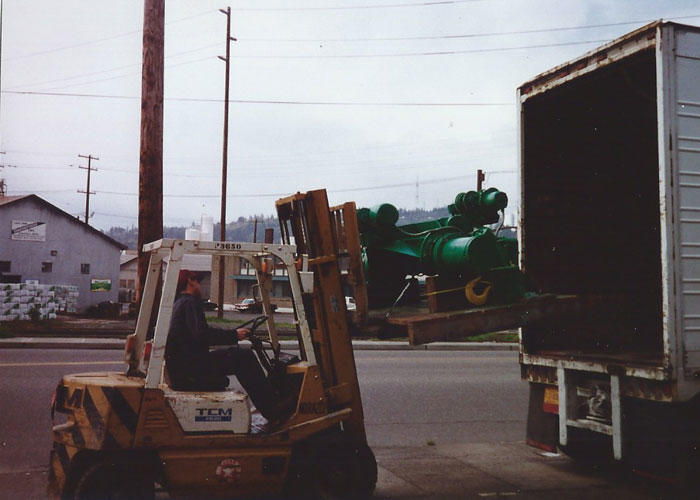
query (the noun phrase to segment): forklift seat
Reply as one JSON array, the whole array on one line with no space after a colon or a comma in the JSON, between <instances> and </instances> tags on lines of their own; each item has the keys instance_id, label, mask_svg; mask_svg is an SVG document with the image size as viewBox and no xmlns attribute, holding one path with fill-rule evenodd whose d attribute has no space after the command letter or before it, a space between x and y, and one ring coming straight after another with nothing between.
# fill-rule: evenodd
<instances>
[{"instance_id":1,"label":"forklift seat","mask_svg":"<svg viewBox=\"0 0 700 500\"><path fill-rule=\"evenodd\" d=\"M173 383L166 365L163 372L163 382L174 391L187 392L210 392L232 390L228 389L229 383L229 378L225 375L202 378L196 378L192 377L182 378L175 383Z\"/></svg>"}]
</instances>

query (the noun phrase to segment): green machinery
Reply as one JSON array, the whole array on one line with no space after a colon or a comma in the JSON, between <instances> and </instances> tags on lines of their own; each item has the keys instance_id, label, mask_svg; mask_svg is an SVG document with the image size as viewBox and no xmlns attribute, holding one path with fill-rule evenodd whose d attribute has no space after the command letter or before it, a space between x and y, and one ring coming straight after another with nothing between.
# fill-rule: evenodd
<instances>
[{"instance_id":1,"label":"green machinery","mask_svg":"<svg viewBox=\"0 0 700 500\"><path fill-rule=\"evenodd\" d=\"M511 303L524 295L524 279L517 266L517 242L514 238L499 237L488 225L498 223L500 214L508 204L507 195L494 187L485 190L464 192L457 195L454 203L448 206L449 217L401 226L396 226L399 216L397 208L387 203L370 208L359 208L357 215L370 307L380 307L392 304L407 288L406 277L420 274L440 276L442 283L453 283L464 289L466 302L474 305ZM407 302L417 299L417 287L413 287L413 293L407 295Z\"/></svg>"}]
</instances>

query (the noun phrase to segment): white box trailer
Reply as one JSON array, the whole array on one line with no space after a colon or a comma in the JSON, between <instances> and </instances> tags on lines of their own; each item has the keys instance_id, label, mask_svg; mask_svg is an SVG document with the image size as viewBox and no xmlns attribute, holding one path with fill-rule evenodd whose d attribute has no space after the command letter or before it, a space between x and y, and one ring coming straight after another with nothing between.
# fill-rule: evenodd
<instances>
[{"instance_id":1,"label":"white box trailer","mask_svg":"<svg viewBox=\"0 0 700 500\"><path fill-rule=\"evenodd\" d=\"M608 453L654 475L675 476L697 461L700 428L700 175L700 28L660 21L648 25L525 82L517 91L520 125L521 225L520 239L521 267L539 293L606 296L612 313L544 323L522 327L520 357L523 378L531 383L527 442L545 448L560 447L572 456L598 457Z\"/></svg>"}]
</instances>

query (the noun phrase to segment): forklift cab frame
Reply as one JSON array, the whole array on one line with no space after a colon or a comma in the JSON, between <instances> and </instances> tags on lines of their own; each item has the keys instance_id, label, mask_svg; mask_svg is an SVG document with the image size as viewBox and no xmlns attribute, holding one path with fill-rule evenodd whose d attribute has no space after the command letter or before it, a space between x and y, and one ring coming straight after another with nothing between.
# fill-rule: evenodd
<instances>
[{"instance_id":1,"label":"forklift cab frame","mask_svg":"<svg viewBox=\"0 0 700 500\"><path fill-rule=\"evenodd\" d=\"M135 332L128 340L125 351L125 360L129 365L129 374L145 375L145 389L156 389L162 384L165 362L165 352L179 273L182 267L182 259L185 254L193 254L217 256L223 255L243 258L254 267L263 306L264 315L268 317L266 324L272 346L276 352L279 348L279 342L273 318L273 309L270 302L268 284L272 282L270 272L274 269L272 257L279 258L287 270L300 336L300 346L301 358L311 366L316 366L316 361L310 331L302 298L302 291L312 292L314 274L307 271L308 257L301 256L302 271L297 271L295 257L296 245L231 242L206 242L186 240L162 239L145 245L143 250L151 255ZM161 295L153 338L150 342L147 337L163 263L165 256L169 257L166 264Z\"/></svg>"}]
</instances>

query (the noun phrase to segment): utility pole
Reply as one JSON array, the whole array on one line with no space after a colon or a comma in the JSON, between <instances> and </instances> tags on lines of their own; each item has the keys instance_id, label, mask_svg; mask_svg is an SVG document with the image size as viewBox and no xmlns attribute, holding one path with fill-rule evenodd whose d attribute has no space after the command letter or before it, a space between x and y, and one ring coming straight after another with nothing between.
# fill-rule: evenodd
<instances>
[{"instance_id":1,"label":"utility pole","mask_svg":"<svg viewBox=\"0 0 700 500\"><path fill-rule=\"evenodd\" d=\"M100 159L91 155L78 155L78 157L88 159L88 166L86 167L79 166L80 169L87 169L87 184L86 191L78 190L79 193L86 193L86 202L84 223L88 224L89 216L89 200L90 194L96 194L90 191L90 187L91 171L97 171L97 169L91 167L91 162L94 158L95 161Z\"/></svg>"},{"instance_id":2,"label":"utility pole","mask_svg":"<svg viewBox=\"0 0 700 500\"><path fill-rule=\"evenodd\" d=\"M224 116L223 139L222 166L222 183L221 206L220 229L220 241L226 241L226 207L227 185L227 165L228 143L228 133L229 89L230 67L230 42L235 39L230 35L231 21L231 10L228 6L226 10L220 9L218 10L227 16L226 47L226 57L218 56L221 60L225 61L225 81ZM217 318L223 318L224 286L225 276L225 259L223 255L219 257L218 275L217 314Z\"/></svg>"},{"instance_id":3,"label":"utility pole","mask_svg":"<svg viewBox=\"0 0 700 500\"><path fill-rule=\"evenodd\" d=\"M416 177L416 181L415 185L416 189L416 197L415 195L416 201L416 209L418 209L420 204L419 199L419 178L417 174Z\"/></svg>"},{"instance_id":4,"label":"utility pole","mask_svg":"<svg viewBox=\"0 0 700 500\"><path fill-rule=\"evenodd\" d=\"M137 300L140 302L149 263L147 254L142 251L144 244L163 238L163 215L162 211L163 185L162 178L163 132L164 52L164 28L165 6L164 0L144 0L143 45L140 150L138 224L138 277Z\"/></svg>"},{"instance_id":5,"label":"utility pole","mask_svg":"<svg viewBox=\"0 0 700 500\"><path fill-rule=\"evenodd\" d=\"M3 22L3 4L4 4L3 0L0 0L0 86L1 88L2 60L2 42ZM0 118L1 120L2 113L0 108Z\"/></svg>"},{"instance_id":6,"label":"utility pole","mask_svg":"<svg viewBox=\"0 0 700 500\"><path fill-rule=\"evenodd\" d=\"M0 179L0 197L3 197L7 195L7 184L4 179ZM4 164L0 164L0 169L7 168L18 168L17 165ZM3 151L0 151L0 155L2 155L7 154Z\"/></svg>"},{"instance_id":7,"label":"utility pole","mask_svg":"<svg viewBox=\"0 0 700 500\"><path fill-rule=\"evenodd\" d=\"M4 197L6 193L6 184L4 180L5 179L0 179L0 197ZM1 29L1 24L2 0L0 0L0 31ZM0 168L3 168L7 166L11 166L12 165L8 165L0 164ZM0 154L7 154L3 151L0 151Z\"/></svg>"},{"instance_id":8,"label":"utility pole","mask_svg":"<svg viewBox=\"0 0 700 500\"><path fill-rule=\"evenodd\" d=\"M477 174L477 191L481 191L482 189L483 183L485 179L485 173L480 169L478 169Z\"/></svg>"},{"instance_id":9,"label":"utility pole","mask_svg":"<svg viewBox=\"0 0 700 500\"><path fill-rule=\"evenodd\" d=\"M5 179L0 179L0 196L5 196L5 191L6 193L7 189L5 186ZM2 0L0 0L0 32L2 29ZM0 151L0 155L4 155L5 153L4 151ZM5 168L5 165L0 165L0 168ZM2 35L0 35L1 39Z\"/></svg>"}]
</instances>

